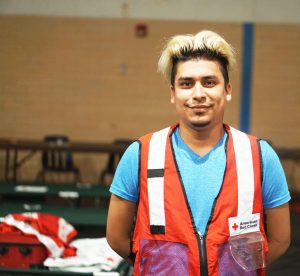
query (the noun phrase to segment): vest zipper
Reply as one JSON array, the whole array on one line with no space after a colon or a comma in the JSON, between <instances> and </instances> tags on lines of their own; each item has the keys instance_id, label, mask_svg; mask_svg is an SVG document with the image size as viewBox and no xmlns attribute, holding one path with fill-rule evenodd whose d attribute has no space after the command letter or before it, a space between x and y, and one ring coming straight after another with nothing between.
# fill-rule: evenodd
<instances>
[{"instance_id":1,"label":"vest zipper","mask_svg":"<svg viewBox=\"0 0 300 276\"><path fill-rule=\"evenodd\" d=\"M220 191L219 192L217 196L214 200L210 216L205 230L205 234L203 236L200 231L198 232L200 245L200 262L201 268L200 266L201 272L201 276L208 276L208 267L207 260L206 241L206 233L207 235L209 225L211 222L215 208L218 197L219 197ZM224 178L226 169L225 167L222 184L224 182Z\"/></svg>"},{"instance_id":2,"label":"vest zipper","mask_svg":"<svg viewBox=\"0 0 300 276\"><path fill-rule=\"evenodd\" d=\"M199 242L199 246L200 248L199 252L200 262L200 275L203 276L208 276L208 268L207 261L206 246L205 235L202 235L200 231L199 232L198 230L197 235L198 233L197 238Z\"/></svg>"},{"instance_id":3,"label":"vest zipper","mask_svg":"<svg viewBox=\"0 0 300 276\"><path fill-rule=\"evenodd\" d=\"M169 137L173 156L176 169L178 175L182 190L185 200L190 216L193 227L195 232L194 233L196 237L198 245L199 254L200 270L200 276L208 276L208 266L207 262L206 243L206 236L207 228L206 226L205 234L203 236L200 231L197 232L193 216L191 210L190 205L189 205L186 193L182 179L178 166L176 159L173 145L172 140L170 135ZM209 223L210 223L213 211L212 209L212 211L210 216ZM215 201L213 205L213 210L214 208L216 200L216 198ZM171 135L173 132L173 131L177 128L173 128Z\"/></svg>"}]
</instances>

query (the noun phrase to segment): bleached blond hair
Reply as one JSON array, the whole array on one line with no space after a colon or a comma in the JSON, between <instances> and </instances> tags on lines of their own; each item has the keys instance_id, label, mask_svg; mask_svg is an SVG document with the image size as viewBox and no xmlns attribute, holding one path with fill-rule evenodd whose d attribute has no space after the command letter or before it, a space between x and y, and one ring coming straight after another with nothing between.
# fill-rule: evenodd
<instances>
[{"instance_id":1,"label":"bleached blond hair","mask_svg":"<svg viewBox=\"0 0 300 276\"><path fill-rule=\"evenodd\" d=\"M219 62L221 66L221 70L225 80L225 83L229 81L228 76L228 70L230 70L234 67L235 61L235 52L232 46L224 40L225 39L215 32L207 30L204 30L194 35L177 35L170 38L165 45L158 62L158 70L167 80L170 85L174 85L174 79L176 71L177 62L200 58L211 60L215 60Z\"/></svg>"}]
</instances>

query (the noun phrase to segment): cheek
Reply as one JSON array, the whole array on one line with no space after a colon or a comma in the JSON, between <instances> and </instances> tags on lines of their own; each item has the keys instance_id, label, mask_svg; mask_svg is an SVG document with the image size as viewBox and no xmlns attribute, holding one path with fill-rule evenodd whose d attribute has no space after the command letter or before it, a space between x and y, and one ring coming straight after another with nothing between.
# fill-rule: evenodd
<instances>
[{"instance_id":1,"label":"cheek","mask_svg":"<svg viewBox=\"0 0 300 276\"><path fill-rule=\"evenodd\" d=\"M225 102L226 102L226 93L222 91L216 91L215 93L211 93L210 95L212 100L217 103L222 104Z\"/></svg>"},{"instance_id":2,"label":"cheek","mask_svg":"<svg viewBox=\"0 0 300 276\"><path fill-rule=\"evenodd\" d=\"M186 99L182 97L177 97L174 99L174 103L177 107L178 108L183 108L185 107L187 103L187 99Z\"/></svg>"},{"instance_id":3,"label":"cheek","mask_svg":"<svg viewBox=\"0 0 300 276\"><path fill-rule=\"evenodd\" d=\"M175 93L174 96L174 102L187 102L185 101L189 100L190 96L188 92L187 94L187 91L177 91L176 95Z\"/></svg>"}]
</instances>

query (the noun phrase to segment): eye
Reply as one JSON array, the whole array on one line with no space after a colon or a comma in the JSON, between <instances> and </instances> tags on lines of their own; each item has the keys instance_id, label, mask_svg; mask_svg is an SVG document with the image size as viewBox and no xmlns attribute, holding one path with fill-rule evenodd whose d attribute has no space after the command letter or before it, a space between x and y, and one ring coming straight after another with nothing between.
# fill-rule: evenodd
<instances>
[{"instance_id":1,"label":"eye","mask_svg":"<svg viewBox=\"0 0 300 276\"><path fill-rule=\"evenodd\" d=\"M217 83L217 81L213 79L208 79L204 81L204 86L209 88L214 87Z\"/></svg>"},{"instance_id":2,"label":"eye","mask_svg":"<svg viewBox=\"0 0 300 276\"><path fill-rule=\"evenodd\" d=\"M182 80L178 83L179 85L179 87L184 88L191 88L193 86L193 82L190 80Z\"/></svg>"}]
</instances>

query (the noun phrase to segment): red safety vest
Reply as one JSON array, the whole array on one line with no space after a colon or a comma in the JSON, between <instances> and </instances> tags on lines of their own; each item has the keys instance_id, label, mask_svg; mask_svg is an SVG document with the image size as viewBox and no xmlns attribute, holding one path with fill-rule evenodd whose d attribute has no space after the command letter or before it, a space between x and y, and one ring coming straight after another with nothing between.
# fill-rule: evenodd
<instances>
[{"instance_id":1,"label":"red safety vest","mask_svg":"<svg viewBox=\"0 0 300 276\"><path fill-rule=\"evenodd\" d=\"M264 268L246 272L236 263L230 253L228 242L230 236L234 237L249 232L261 233L263 238L263 250L266 256L268 249L264 226L261 186L261 165L259 148L257 139L225 125L228 136L226 147L226 168L222 186L213 206L206 232L202 235L197 232L184 188L175 159L171 139L171 135L177 125L143 136L140 140L140 163L139 174L140 188L137 214L132 243L132 251L135 255L134 275L181 275L264 275Z\"/></svg>"}]
</instances>

